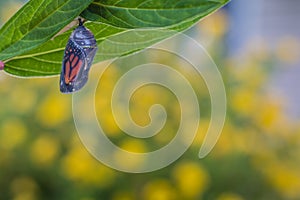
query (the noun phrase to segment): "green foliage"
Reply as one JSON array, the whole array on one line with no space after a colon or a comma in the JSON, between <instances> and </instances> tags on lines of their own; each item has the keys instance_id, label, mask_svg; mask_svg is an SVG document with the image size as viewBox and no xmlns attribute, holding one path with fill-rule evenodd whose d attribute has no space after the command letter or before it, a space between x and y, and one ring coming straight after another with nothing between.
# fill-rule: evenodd
<instances>
[{"instance_id":1,"label":"green foliage","mask_svg":"<svg viewBox=\"0 0 300 200\"><path fill-rule=\"evenodd\" d=\"M67 0L54 0L48 1L32 0L22 8L4 25L0 31L0 50L1 54L0 59L5 60L21 54L30 50L44 43L50 39L78 15L86 7L87 7L92 0L81 0L77 1Z\"/></svg>"},{"instance_id":2,"label":"green foliage","mask_svg":"<svg viewBox=\"0 0 300 200\"><path fill-rule=\"evenodd\" d=\"M154 0L146 1L142 0L134 1L123 0L119 1L111 0L107 1L95 0L82 14L83 17L93 21L97 21L119 27L128 28L160 27L164 27L176 25L183 22L189 22L193 19L198 19L210 13L228 1L221 0L216 1L198 0L176 0L170 1Z\"/></svg>"},{"instance_id":3,"label":"green foliage","mask_svg":"<svg viewBox=\"0 0 300 200\"><path fill-rule=\"evenodd\" d=\"M89 0L74 1L70 0L66 1L49 1L31 0L15 15L4 25L0 31L0 60L5 61L5 71L10 74L24 77L58 75L60 72L64 48L70 34L71 30L51 39L56 34L80 14L85 18L92 21L85 24L94 34L99 45L99 49L94 62L105 60L132 53L147 47L175 34L178 31L183 31L205 16L211 13L226 4L229 0L191 0L187 1L183 0L163 1L165 0L140 1L133 1L125 0L121 1L113 0L103 2L98 0L93 1ZM135 28L148 28L136 31Z\"/></svg>"}]
</instances>

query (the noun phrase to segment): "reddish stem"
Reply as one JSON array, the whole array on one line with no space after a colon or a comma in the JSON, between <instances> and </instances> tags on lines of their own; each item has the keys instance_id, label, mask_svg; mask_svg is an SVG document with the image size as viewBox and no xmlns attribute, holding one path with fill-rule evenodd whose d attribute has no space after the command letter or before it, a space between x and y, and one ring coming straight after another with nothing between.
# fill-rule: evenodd
<instances>
[{"instance_id":1,"label":"reddish stem","mask_svg":"<svg viewBox=\"0 0 300 200\"><path fill-rule=\"evenodd\" d=\"M4 68L4 64L1 60L0 62L0 70L3 70Z\"/></svg>"}]
</instances>

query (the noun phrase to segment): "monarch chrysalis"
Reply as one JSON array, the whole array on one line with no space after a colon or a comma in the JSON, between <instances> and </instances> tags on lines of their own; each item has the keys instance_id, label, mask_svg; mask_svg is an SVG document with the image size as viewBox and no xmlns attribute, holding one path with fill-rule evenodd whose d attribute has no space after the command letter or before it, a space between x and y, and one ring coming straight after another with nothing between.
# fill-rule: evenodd
<instances>
[{"instance_id":1,"label":"monarch chrysalis","mask_svg":"<svg viewBox=\"0 0 300 200\"><path fill-rule=\"evenodd\" d=\"M65 49L60 78L60 91L63 93L69 93L77 91L81 89L86 83L88 79L88 74L93 61L95 55L97 51L97 45L96 41L92 32L84 26L82 21L79 19L79 25L72 33L69 39Z\"/></svg>"}]
</instances>

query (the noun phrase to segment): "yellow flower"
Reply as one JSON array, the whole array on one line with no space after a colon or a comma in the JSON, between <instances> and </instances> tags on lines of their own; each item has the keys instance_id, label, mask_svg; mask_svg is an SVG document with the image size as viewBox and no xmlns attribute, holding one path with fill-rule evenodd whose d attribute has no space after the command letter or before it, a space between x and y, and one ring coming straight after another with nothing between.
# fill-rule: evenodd
<instances>
[{"instance_id":1,"label":"yellow flower","mask_svg":"<svg viewBox=\"0 0 300 200\"><path fill-rule=\"evenodd\" d=\"M258 95L258 89L260 89L262 85L266 82L266 73L263 65L260 65L259 61L247 60L243 60L243 63L239 63L237 62L233 63L232 62L233 66L230 70L234 77L235 81L239 82L238 88L236 89L243 90L250 90L256 92L256 95Z\"/></svg>"},{"instance_id":2,"label":"yellow flower","mask_svg":"<svg viewBox=\"0 0 300 200\"><path fill-rule=\"evenodd\" d=\"M228 26L228 22L226 13L221 11L219 11L215 13L206 18L202 21L199 24L200 29L207 35L209 36L220 37L224 35L227 31Z\"/></svg>"},{"instance_id":3,"label":"yellow flower","mask_svg":"<svg viewBox=\"0 0 300 200\"><path fill-rule=\"evenodd\" d=\"M228 154L234 151L236 147L234 142L236 139L237 132L233 126L231 124L227 123L226 123L218 140L215 147L212 151L212 155L217 156L223 156L226 154Z\"/></svg>"},{"instance_id":4,"label":"yellow flower","mask_svg":"<svg viewBox=\"0 0 300 200\"><path fill-rule=\"evenodd\" d=\"M113 137L119 136L121 133L121 131L119 127L116 123L114 118L112 114L109 110L105 109L99 109L102 110L98 112L99 114L97 115L99 123L101 126L106 135Z\"/></svg>"},{"instance_id":5,"label":"yellow flower","mask_svg":"<svg viewBox=\"0 0 300 200\"><path fill-rule=\"evenodd\" d=\"M14 92L11 93L11 104L14 108L16 111L25 113L29 112L32 109L36 102L37 97L36 93L28 88L24 89L24 87L15 87ZM22 81L24 81L23 79Z\"/></svg>"},{"instance_id":6,"label":"yellow flower","mask_svg":"<svg viewBox=\"0 0 300 200\"><path fill-rule=\"evenodd\" d=\"M131 152L133 153L128 157L124 157L122 153L121 152L117 152L113 153L113 157L115 160L115 162L119 164L119 165L131 170L138 169L140 166L144 164L144 161L143 157L137 157L135 153L140 153L147 152L147 149L145 145L141 140L129 139L130 140L125 140L121 142L120 148L126 151Z\"/></svg>"},{"instance_id":7,"label":"yellow flower","mask_svg":"<svg viewBox=\"0 0 300 200\"><path fill-rule=\"evenodd\" d=\"M273 128L278 129L276 128L279 123L279 122L283 116L281 116L282 109L279 102L280 102L280 98L276 98L276 102L275 100L268 100L266 97L265 100L266 101L259 103L262 104L257 106L258 110L254 115L255 118L260 127L267 129Z\"/></svg>"},{"instance_id":8,"label":"yellow flower","mask_svg":"<svg viewBox=\"0 0 300 200\"><path fill-rule=\"evenodd\" d=\"M200 148L203 143L205 137L207 133L210 121L211 120L207 119L203 118L204 119L200 119L200 122L198 127L197 134L194 140L192 145L196 147L196 148Z\"/></svg>"},{"instance_id":9,"label":"yellow flower","mask_svg":"<svg viewBox=\"0 0 300 200\"><path fill-rule=\"evenodd\" d=\"M0 147L10 150L21 144L26 140L27 134L27 128L23 122L18 119L6 119L2 124L0 130Z\"/></svg>"},{"instance_id":10,"label":"yellow flower","mask_svg":"<svg viewBox=\"0 0 300 200\"><path fill-rule=\"evenodd\" d=\"M151 119L149 115L149 113L150 109L153 105L158 104L164 107L171 104L172 106L172 102L170 99L170 95L167 89L164 88L160 86L152 85L147 85L142 87L135 91L131 98L130 105L130 111L133 119L137 124L141 126L145 126L151 123Z\"/></svg>"},{"instance_id":11,"label":"yellow flower","mask_svg":"<svg viewBox=\"0 0 300 200\"><path fill-rule=\"evenodd\" d=\"M147 184L146 185L143 190L143 199L148 200L170 200L177 199L176 196L176 192L174 188L167 180L162 179L158 179L152 181Z\"/></svg>"},{"instance_id":12,"label":"yellow flower","mask_svg":"<svg viewBox=\"0 0 300 200\"><path fill-rule=\"evenodd\" d=\"M206 189L208 187L209 177L207 173L203 167L199 164L195 162L184 162L177 165L176 165L173 171L172 175L175 181L181 195L186 199L195 199L199 198Z\"/></svg>"},{"instance_id":13,"label":"yellow flower","mask_svg":"<svg viewBox=\"0 0 300 200\"><path fill-rule=\"evenodd\" d=\"M92 79L99 79L98 85L96 92L95 99L95 107L98 120L104 132L109 136L115 137L120 135L121 132L120 129L116 123L111 109L111 96L114 88L117 81L118 74L119 74L118 70L114 65L110 65L103 73L101 77L101 79L100 80L98 76L96 77L92 77ZM99 74L102 72L97 72L94 74Z\"/></svg>"},{"instance_id":14,"label":"yellow flower","mask_svg":"<svg viewBox=\"0 0 300 200\"><path fill-rule=\"evenodd\" d=\"M248 88L240 88L233 93L231 94L230 101L232 108L237 112L246 115L251 115L251 113L258 112L257 107L259 101L256 97L255 91L247 89Z\"/></svg>"},{"instance_id":15,"label":"yellow flower","mask_svg":"<svg viewBox=\"0 0 300 200\"><path fill-rule=\"evenodd\" d=\"M15 179L14 179L11 184L10 186L14 197L13 200L36 200L37 198L38 187L35 181L30 177L19 177Z\"/></svg>"},{"instance_id":16,"label":"yellow flower","mask_svg":"<svg viewBox=\"0 0 300 200\"><path fill-rule=\"evenodd\" d=\"M43 166L51 164L53 161L53 160L57 158L59 151L59 145L58 141L54 137L46 136L40 136L39 138L34 141L31 147L31 159L36 163Z\"/></svg>"},{"instance_id":17,"label":"yellow flower","mask_svg":"<svg viewBox=\"0 0 300 200\"><path fill-rule=\"evenodd\" d=\"M272 163L267 164L269 165L265 165L263 170L271 184L280 192L284 195L290 199L295 199L300 196L300 190L299 192L300 184L300 178L299 180L300 175L299 171L298 166L293 167L288 164L290 163L283 163L279 161L274 162Z\"/></svg>"},{"instance_id":18,"label":"yellow flower","mask_svg":"<svg viewBox=\"0 0 300 200\"><path fill-rule=\"evenodd\" d=\"M46 98L37 109L37 117L40 122L44 125L49 126L55 126L60 124L66 121L70 116L70 112L71 106L72 106L70 97L65 95L59 94L55 95L55 93L48 96Z\"/></svg>"},{"instance_id":19,"label":"yellow flower","mask_svg":"<svg viewBox=\"0 0 300 200\"><path fill-rule=\"evenodd\" d=\"M76 181L80 181L86 184L92 184L101 187L107 187L111 185L114 181L115 175L114 171L107 167L103 165L93 157L87 151L77 139L73 147L67 155L67 156L63 158L62 168L66 176L70 179Z\"/></svg>"},{"instance_id":20,"label":"yellow flower","mask_svg":"<svg viewBox=\"0 0 300 200\"><path fill-rule=\"evenodd\" d=\"M121 148L127 151L138 153L142 153L147 152L147 149L143 141L136 139L130 139L126 140L123 140L120 146L120 148Z\"/></svg>"}]
</instances>

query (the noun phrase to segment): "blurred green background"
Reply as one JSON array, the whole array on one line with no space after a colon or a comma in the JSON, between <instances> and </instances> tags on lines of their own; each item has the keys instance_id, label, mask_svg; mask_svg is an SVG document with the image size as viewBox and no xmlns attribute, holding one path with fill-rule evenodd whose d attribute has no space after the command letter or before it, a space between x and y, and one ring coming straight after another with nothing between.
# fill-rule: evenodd
<instances>
[{"instance_id":1,"label":"blurred green background","mask_svg":"<svg viewBox=\"0 0 300 200\"><path fill-rule=\"evenodd\" d=\"M290 29L278 35L270 41L269 32L273 35L281 31L280 27L262 31L259 38L255 33L249 34L256 26L248 21L240 22L242 18L247 19L247 12L242 12L243 9L257 9L253 5L256 1L252 2L250 7L243 1L239 3L232 2L225 8L209 16L189 30L187 34L199 41L205 47L216 62L224 79L228 101L228 109L226 121L221 137L212 152L206 158L199 160L197 155L209 123L210 111L209 95L202 79L191 81L196 90L200 102L201 118L198 134L193 144L180 159L164 169L144 174L131 174L115 171L103 165L91 156L80 141L76 131L72 115L72 96L60 94L58 84L59 77L49 78L21 79L0 72L0 200L35 200L39 199L86 200L111 199L116 200L131 200L135 199L156 200L184 199L191 200L217 200L288 199L295 200L300 199L300 129L298 117L299 104L293 102L298 85L281 83L281 74L287 80L292 80L293 75L300 75L293 71L299 66L299 36ZM157 86L146 86L132 97L132 117L141 125L149 123L147 111L152 104L157 103L167 106L167 111L172 113L173 117L169 118L163 133L149 141L126 137L116 126L109 108L112 89L117 79L124 71L120 66L111 66L101 81L102 88L97 90L96 101L97 115L109 137L125 149L135 152L145 152L149 149L164 146L172 137L173 129L177 128L180 114L177 101L171 93ZM2 24L21 7L24 1L0 1L0 18ZM159 61L175 65L180 68L182 63L176 63L167 55L160 55ZM282 22L275 18L266 24ZM288 20L292 27L297 27L295 21ZM92 68L101 68L101 62ZM269 16L263 16L262 20Z\"/></svg>"}]
</instances>

